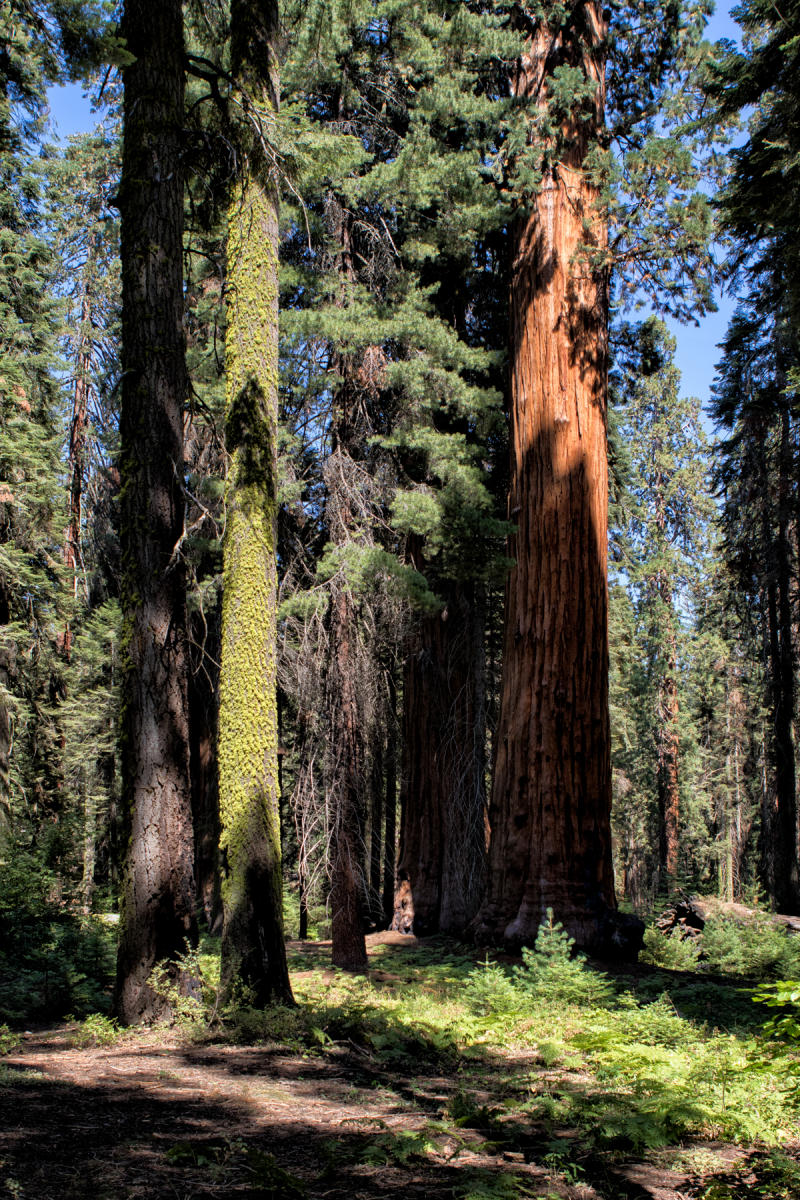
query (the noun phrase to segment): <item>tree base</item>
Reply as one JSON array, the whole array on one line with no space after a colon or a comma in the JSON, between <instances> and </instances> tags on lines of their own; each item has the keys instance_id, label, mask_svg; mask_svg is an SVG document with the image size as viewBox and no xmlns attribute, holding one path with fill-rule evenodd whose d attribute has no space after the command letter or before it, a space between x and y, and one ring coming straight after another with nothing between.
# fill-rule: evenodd
<instances>
[{"instance_id":1,"label":"tree base","mask_svg":"<svg viewBox=\"0 0 800 1200\"><path fill-rule=\"evenodd\" d=\"M472 935L477 944L483 946L502 945L508 952L519 953L523 946L532 947L548 907L552 907L554 920L560 923L575 942L576 948L597 958L615 962L636 962L643 943L644 923L633 915L620 912L605 905L598 906L592 911L563 908L555 904L534 910L524 902L514 920L505 924L493 922L490 912L481 913L473 926Z\"/></svg>"}]
</instances>

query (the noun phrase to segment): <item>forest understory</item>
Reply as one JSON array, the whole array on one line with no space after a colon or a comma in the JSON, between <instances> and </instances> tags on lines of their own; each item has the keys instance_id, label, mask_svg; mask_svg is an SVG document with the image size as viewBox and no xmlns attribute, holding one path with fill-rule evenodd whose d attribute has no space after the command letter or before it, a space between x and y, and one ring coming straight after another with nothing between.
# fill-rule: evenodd
<instances>
[{"instance_id":1,"label":"forest understory","mask_svg":"<svg viewBox=\"0 0 800 1200\"><path fill-rule=\"evenodd\" d=\"M186 1001L171 1027L120 1031L102 1016L27 1031L11 1040L0 1063L0 1172L4 1193L25 1200L181 1197L365 1198L403 1195L478 1200L530 1197L540 1200L791 1200L800 1191L800 1055L779 1037L763 1038L764 1008L752 1002L753 984L739 976L713 976L641 965L613 971L562 955L553 934L546 967L534 973L518 960L482 963L475 950L447 939L384 933L369 936L369 975L353 977L330 968L328 943L292 942L287 946L298 1008L242 1009L215 1020L195 1001ZM213 973L212 946L206 942L196 962Z\"/></svg>"}]
</instances>

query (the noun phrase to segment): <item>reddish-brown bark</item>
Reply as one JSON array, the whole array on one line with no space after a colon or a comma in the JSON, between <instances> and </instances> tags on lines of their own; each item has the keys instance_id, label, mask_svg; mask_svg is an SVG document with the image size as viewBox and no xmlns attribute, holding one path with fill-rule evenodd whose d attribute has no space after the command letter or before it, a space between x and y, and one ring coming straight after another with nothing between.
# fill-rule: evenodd
<instances>
[{"instance_id":1,"label":"reddish-brown bark","mask_svg":"<svg viewBox=\"0 0 800 1200\"><path fill-rule=\"evenodd\" d=\"M515 77L516 94L527 99L534 118L548 102L548 78L560 62L579 67L595 87L593 104L563 120L561 153L549 155L540 188L514 226L511 296L511 476L509 515L518 528L509 545L515 564L507 584L501 704L492 805L488 897L476 925L479 938L530 944L549 906L580 946L603 951L624 940L616 917L611 854L606 541L607 537L607 288L604 273L593 269L579 248L589 242L600 253L607 242L606 224L597 207L598 195L585 170L585 157L601 131L604 109L604 25L599 3L580 3L561 32L535 27Z\"/></svg>"},{"instance_id":2,"label":"reddish-brown bark","mask_svg":"<svg viewBox=\"0 0 800 1200\"><path fill-rule=\"evenodd\" d=\"M360 725L358 699L356 695L355 644L356 633L352 598L346 585L332 590L330 606L330 635L332 651L328 682L332 768L329 778L330 832L330 901L332 925L332 960L334 965L355 971L367 970L367 957L364 930L364 862L362 793L364 785L364 748Z\"/></svg>"},{"instance_id":3,"label":"reddish-brown bark","mask_svg":"<svg viewBox=\"0 0 800 1200\"><path fill-rule=\"evenodd\" d=\"M660 685L659 706L659 725L657 731L657 779L661 820L661 866L666 882L674 882L678 876L679 858L679 830L680 808L679 771L679 697L677 683L677 645L674 630L668 636L669 659ZM674 619L674 615L671 611L671 598L667 588L662 588L664 605L669 605L670 616Z\"/></svg>"},{"instance_id":4,"label":"reddish-brown bark","mask_svg":"<svg viewBox=\"0 0 800 1200\"><path fill-rule=\"evenodd\" d=\"M423 618L406 659L403 695L403 734L400 847L397 871L398 886L392 928L425 936L436 932L463 933L479 906L484 878L485 734L483 607L480 585L455 582L448 587L445 609L433 616Z\"/></svg>"},{"instance_id":5,"label":"reddish-brown bark","mask_svg":"<svg viewBox=\"0 0 800 1200\"><path fill-rule=\"evenodd\" d=\"M125 69L124 147L120 193L122 282L121 524L126 661L123 691L123 790L130 837L123 895L115 1006L118 1017L128 1023L161 1017L170 1011L167 1000L155 994L148 980L156 963L175 960L196 935L189 763L185 581L178 547L183 529L183 408L187 391L183 331L183 185L181 136L184 94L182 11L179 0L126 0L123 27L132 61Z\"/></svg>"}]
</instances>

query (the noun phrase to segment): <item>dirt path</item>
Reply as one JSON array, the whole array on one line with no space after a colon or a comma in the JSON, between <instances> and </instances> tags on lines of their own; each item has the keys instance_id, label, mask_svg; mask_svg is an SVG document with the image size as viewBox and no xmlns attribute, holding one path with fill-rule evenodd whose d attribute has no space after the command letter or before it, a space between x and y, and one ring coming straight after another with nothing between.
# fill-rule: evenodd
<instances>
[{"instance_id":1,"label":"dirt path","mask_svg":"<svg viewBox=\"0 0 800 1200\"><path fill-rule=\"evenodd\" d=\"M404 1072L390 1069L353 1044L328 1045L316 1053L292 1053L285 1047L199 1043L170 1030L127 1034L111 1047L78 1049L73 1043L74 1029L63 1027L25 1036L20 1046L0 1061L0 1195L26 1200L188 1200L203 1197L271 1197L275 1200L371 1200L391 1196L440 1200L511 1200L517 1196L559 1200L686 1200L699 1194L686 1177L654 1162L586 1163L582 1179L569 1181L546 1167L546 1150L533 1127L520 1128L517 1142L492 1142L491 1133L459 1127L446 1111L466 1079L457 1071L447 1078L423 1061ZM535 1068L533 1057L504 1055L483 1063L478 1086L483 1087L487 1108ZM735 1147L717 1147L718 1163L742 1155ZM575 1131L563 1130L565 1149Z\"/></svg>"}]
</instances>

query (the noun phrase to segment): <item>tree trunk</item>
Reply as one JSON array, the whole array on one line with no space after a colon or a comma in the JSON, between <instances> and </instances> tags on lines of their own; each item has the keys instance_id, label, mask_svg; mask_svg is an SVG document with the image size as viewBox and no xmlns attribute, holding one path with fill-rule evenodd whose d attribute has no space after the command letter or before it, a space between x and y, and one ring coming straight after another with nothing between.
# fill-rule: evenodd
<instances>
[{"instance_id":1,"label":"tree trunk","mask_svg":"<svg viewBox=\"0 0 800 1200\"><path fill-rule=\"evenodd\" d=\"M484 652L484 605L481 585L473 583L449 584L446 603L442 612L422 619L415 643L406 659L403 700L403 749L400 851L397 872L398 883L393 928L424 936L437 932L462 934L479 907L484 876L485 751Z\"/></svg>"},{"instance_id":2,"label":"tree trunk","mask_svg":"<svg viewBox=\"0 0 800 1200\"><path fill-rule=\"evenodd\" d=\"M0 848L3 848L6 835L11 830L12 820L10 778L10 760L12 745L12 728L11 717L5 696L9 693L12 681L16 673L15 652L14 643L10 640L5 640L5 644L0 645ZM9 624L11 615L9 597L0 579L0 628Z\"/></svg>"},{"instance_id":3,"label":"tree trunk","mask_svg":"<svg viewBox=\"0 0 800 1200\"><path fill-rule=\"evenodd\" d=\"M64 562L72 574L73 599L77 599L79 587L79 573L82 569L81 536L83 486L84 481L86 433L90 392L91 362L90 349L86 334L79 348L73 397L73 408L70 426L68 454L69 480L69 520L65 539ZM88 330L92 317L91 294L87 279L81 302L81 330ZM64 639L65 652L69 657L70 647L70 631L66 629ZM90 264L94 251L94 238L90 246Z\"/></svg>"},{"instance_id":4,"label":"tree trunk","mask_svg":"<svg viewBox=\"0 0 800 1200\"><path fill-rule=\"evenodd\" d=\"M179 547L183 526L183 407L187 392L183 330L183 181L181 136L184 92L182 12L179 0L126 0L123 30L133 62L125 68L124 145L120 191L122 283L121 529L127 657L123 687L122 739L123 792L130 833L123 897L115 1004L117 1014L126 1024L169 1015L166 999L155 995L147 980L157 962L174 961L196 937L187 710L187 651L184 572Z\"/></svg>"},{"instance_id":5,"label":"tree trunk","mask_svg":"<svg viewBox=\"0 0 800 1200\"><path fill-rule=\"evenodd\" d=\"M396 687L393 669L390 665L386 671L387 703L386 793L385 804L383 879L382 904L384 920L387 926L392 922L394 911L396 856L397 778L397 708Z\"/></svg>"},{"instance_id":6,"label":"tree trunk","mask_svg":"<svg viewBox=\"0 0 800 1200\"><path fill-rule=\"evenodd\" d=\"M655 582L661 598L660 612L663 624L669 626L661 631L665 641L666 658L663 663L663 673L659 683L657 743L657 782L661 823L660 838L660 855L661 877L668 888L675 883L678 874L680 801L679 782L679 696L677 682L677 639L675 629L676 616L673 606L671 588L664 577Z\"/></svg>"},{"instance_id":7,"label":"tree trunk","mask_svg":"<svg viewBox=\"0 0 800 1200\"><path fill-rule=\"evenodd\" d=\"M228 996L244 996L257 1007L272 1002L292 1002L284 942L278 782L278 736L276 680L277 601L276 539L277 535L278 231L278 195L258 140L249 131L244 180L232 196L228 217L226 367L226 443L230 461L226 494L219 727L219 776L223 885L222 986ZM278 110L278 84L275 45L278 32L278 5L271 0L234 0L231 10L231 73L241 86L253 122L267 122Z\"/></svg>"},{"instance_id":8,"label":"tree trunk","mask_svg":"<svg viewBox=\"0 0 800 1200\"><path fill-rule=\"evenodd\" d=\"M206 623L197 614L193 621L193 645L199 647L189 678L190 766L194 835L196 891L198 907L210 932L220 933L222 923L221 881L219 855L220 831L218 765L217 759L218 715L218 696L220 644L219 613L214 610Z\"/></svg>"},{"instance_id":9,"label":"tree trunk","mask_svg":"<svg viewBox=\"0 0 800 1200\"><path fill-rule=\"evenodd\" d=\"M385 757L384 730L377 722L373 730L373 742L371 750L370 826L369 907L370 924L375 928L384 928L382 898L382 859L384 808L384 763Z\"/></svg>"},{"instance_id":10,"label":"tree trunk","mask_svg":"<svg viewBox=\"0 0 800 1200\"><path fill-rule=\"evenodd\" d=\"M330 727L330 751L333 757L332 768L329 774L329 803L331 825L329 857L330 899L332 922L332 960L335 965L351 971L364 971L367 967L363 906L365 897L363 828L364 752L358 698L356 693L355 644L357 633L352 601L347 581L331 589L330 614L331 661L327 684Z\"/></svg>"},{"instance_id":11,"label":"tree trunk","mask_svg":"<svg viewBox=\"0 0 800 1200\"><path fill-rule=\"evenodd\" d=\"M779 454L778 501L778 535L775 547L777 586L778 645L776 649L775 668L780 680L777 690L775 713L776 750L780 783L778 787L776 886L775 900L781 913L800 914L800 877L798 873L798 820L795 740L794 735L795 701L795 660L792 612L792 583L790 533L790 502L792 470L792 449L789 411L784 407L780 414L781 432Z\"/></svg>"},{"instance_id":12,"label":"tree trunk","mask_svg":"<svg viewBox=\"0 0 800 1200\"><path fill-rule=\"evenodd\" d=\"M490 823L489 894L475 929L480 939L531 944L549 907L580 946L597 952L636 953L640 923L624 928L615 911L610 828L611 780L609 739L607 597L607 286L604 273L593 271L578 249L587 242L601 254L607 243L606 223L597 210L598 194L584 171L584 160L603 127L605 27L598 2L579 3L561 32L536 25L514 80L515 92L541 113L548 100L549 77L558 64L577 66L596 87L593 104L563 119L561 159L545 165L541 186L514 226L511 295L511 482L508 515L518 528L509 545L515 564L507 583L501 705Z\"/></svg>"}]
</instances>

